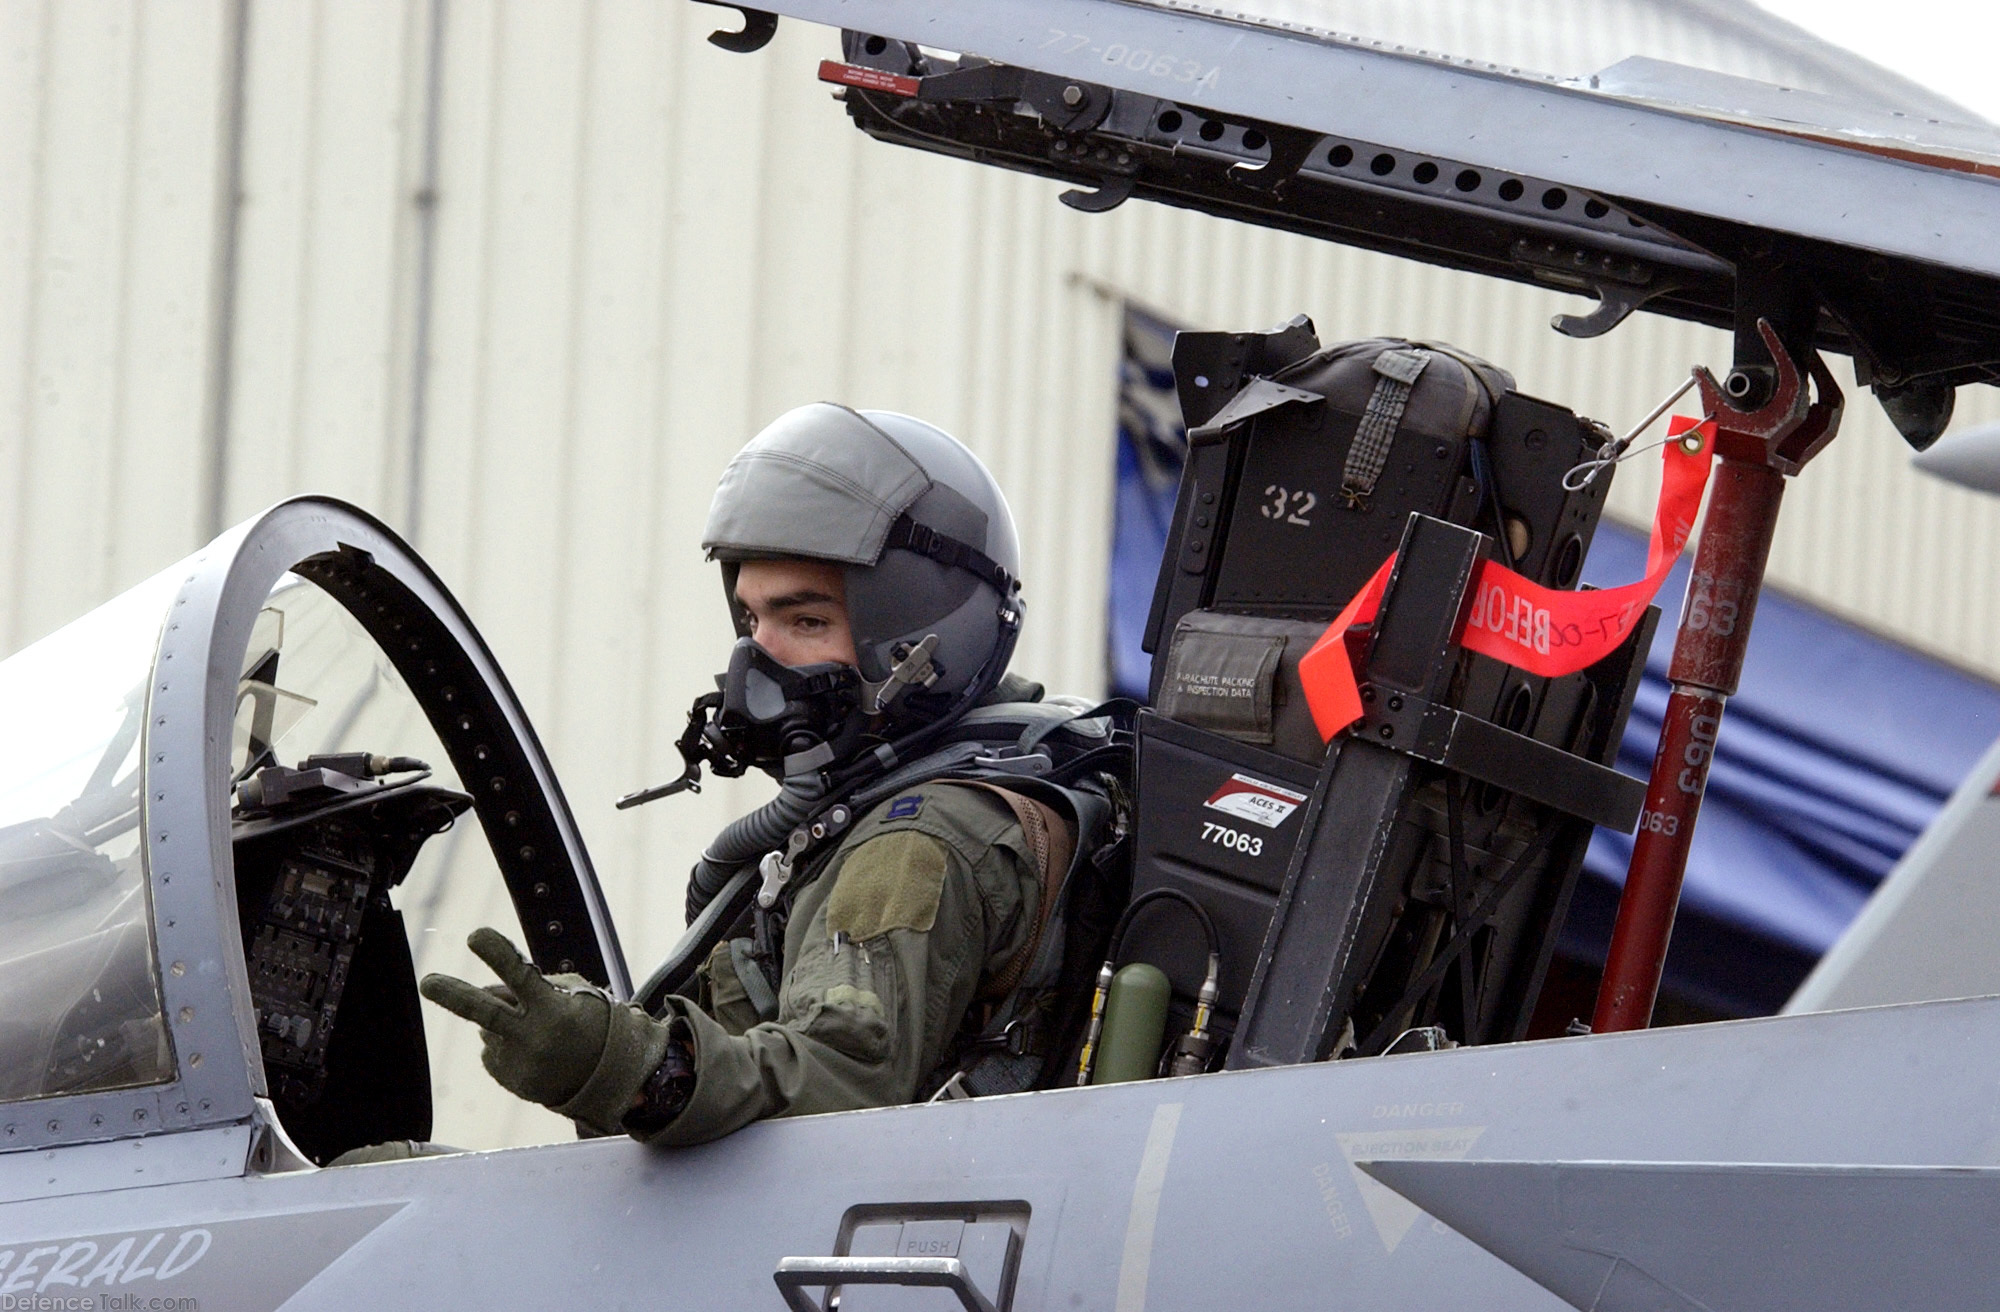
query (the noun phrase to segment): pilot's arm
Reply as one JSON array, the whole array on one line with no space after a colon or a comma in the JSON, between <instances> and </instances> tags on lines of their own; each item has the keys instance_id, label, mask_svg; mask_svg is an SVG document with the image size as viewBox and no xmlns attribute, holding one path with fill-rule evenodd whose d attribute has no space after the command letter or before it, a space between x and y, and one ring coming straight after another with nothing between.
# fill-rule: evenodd
<instances>
[{"instance_id":1,"label":"pilot's arm","mask_svg":"<svg viewBox=\"0 0 2000 1312\"><path fill-rule=\"evenodd\" d=\"M480 931L475 946L519 999L513 1005L461 981L427 976L424 995L483 1025L486 1066L505 1087L604 1132L628 1131L651 1142L685 1145L721 1137L758 1118L907 1103L943 1057L982 981L1005 969L1032 935L1040 883L1018 823L1005 803L975 788L933 785L885 804L863 819L822 876L799 894L787 932L777 1018L735 1033L686 999L672 998L665 1021L586 992L555 988L523 962L498 960L492 931Z\"/></svg>"},{"instance_id":2,"label":"pilot's arm","mask_svg":"<svg viewBox=\"0 0 2000 1312\"><path fill-rule=\"evenodd\" d=\"M942 1059L982 981L1000 973L1024 946L1033 926L1039 882L1018 823L1003 802L964 786L934 785L887 802L863 821L824 876L800 893L787 934L777 1018L735 1035L699 1008L678 997L670 1004L691 1030L697 1080L685 1108L651 1137L666 1143L698 1143L724 1135L757 1118L907 1103Z\"/></svg>"}]
</instances>

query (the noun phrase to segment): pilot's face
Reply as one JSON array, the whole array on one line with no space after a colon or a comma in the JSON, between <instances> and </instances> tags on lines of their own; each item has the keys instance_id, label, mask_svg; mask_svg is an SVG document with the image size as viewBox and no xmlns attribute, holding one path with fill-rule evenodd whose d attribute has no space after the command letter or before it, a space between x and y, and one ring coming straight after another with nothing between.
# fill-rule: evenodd
<instances>
[{"instance_id":1,"label":"pilot's face","mask_svg":"<svg viewBox=\"0 0 2000 1312\"><path fill-rule=\"evenodd\" d=\"M734 595L753 641L773 658L788 667L835 661L850 666L858 664L845 602L844 573L838 566L823 562L798 560L751 560L739 565Z\"/></svg>"}]
</instances>

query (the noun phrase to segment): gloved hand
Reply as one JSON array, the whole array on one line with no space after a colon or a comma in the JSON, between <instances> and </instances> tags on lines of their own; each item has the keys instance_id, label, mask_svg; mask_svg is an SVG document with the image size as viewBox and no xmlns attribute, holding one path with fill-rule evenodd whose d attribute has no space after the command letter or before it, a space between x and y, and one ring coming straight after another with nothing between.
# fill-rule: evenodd
<instances>
[{"instance_id":1,"label":"gloved hand","mask_svg":"<svg viewBox=\"0 0 2000 1312\"><path fill-rule=\"evenodd\" d=\"M669 1029L635 1007L613 1002L572 977L545 978L499 931L481 927L468 938L468 947L496 972L503 984L482 988L448 975L430 973L418 985L423 996L482 1028L484 1066L501 1085L519 1097L542 1104L605 1133L620 1133L622 1119L637 1101L641 1086L665 1056Z\"/></svg>"}]
</instances>

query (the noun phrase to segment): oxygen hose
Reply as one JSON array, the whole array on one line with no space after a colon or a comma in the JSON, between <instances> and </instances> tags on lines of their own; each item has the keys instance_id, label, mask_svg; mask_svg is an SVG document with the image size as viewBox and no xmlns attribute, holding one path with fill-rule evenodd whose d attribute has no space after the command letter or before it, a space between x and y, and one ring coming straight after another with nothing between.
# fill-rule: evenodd
<instances>
[{"instance_id":1,"label":"oxygen hose","mask_svg":"<svg viewBox=\"0 0 2000 1312\"><path fill-rule=\"evenodd\" d=\"M690 924L741 867L759 860L765 853L781 848L792 831L808 817L827 792L827 783L816 769L785 778L777 795L761 807L731 822L719 832L693 868L688 885L686 913Z\"/></svg>"},{"instance_id":2,"label":"oxygen hose","mask_svg":"<svg viewBox=\"0 0 2000 1312\"><path fill-rule=\"evenodd\" d=\"M870 776L886 773L884 759L891 764L906 758L912 748L942 732L969 710L977 697L965 696L935 723L865 756L829 781L819 770L808 770L784 779L777 796L760 808L730 823L719 833L695 865L689 880L686 912L690 924L741 867L758 861L767 853L784 848L790 835L823 805L846 795Z\"/></svg>"}]
</instances>

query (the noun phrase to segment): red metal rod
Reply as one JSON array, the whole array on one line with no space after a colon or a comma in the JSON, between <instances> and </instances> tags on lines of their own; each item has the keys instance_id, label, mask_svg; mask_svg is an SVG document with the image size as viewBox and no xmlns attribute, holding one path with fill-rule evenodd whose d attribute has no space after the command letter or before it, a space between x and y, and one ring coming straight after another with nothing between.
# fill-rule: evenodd
<instances>
[{"instance_id":1,"label":"red metal rod","mask_svg":"<svg viewBox=\"0 0 2000 1312\"><path fill-rule=\"evenodd\" d=\"M1593 1032L1639 1029L1650 1025L1685 871L1688 854L1726 699L1736 691L1784 488L1784 477L1769 465L1724 457L1716 468L1708 510L1686 596L1669 673L1672 690L1592 1022Z\"/></svg>"}]
</instances>

